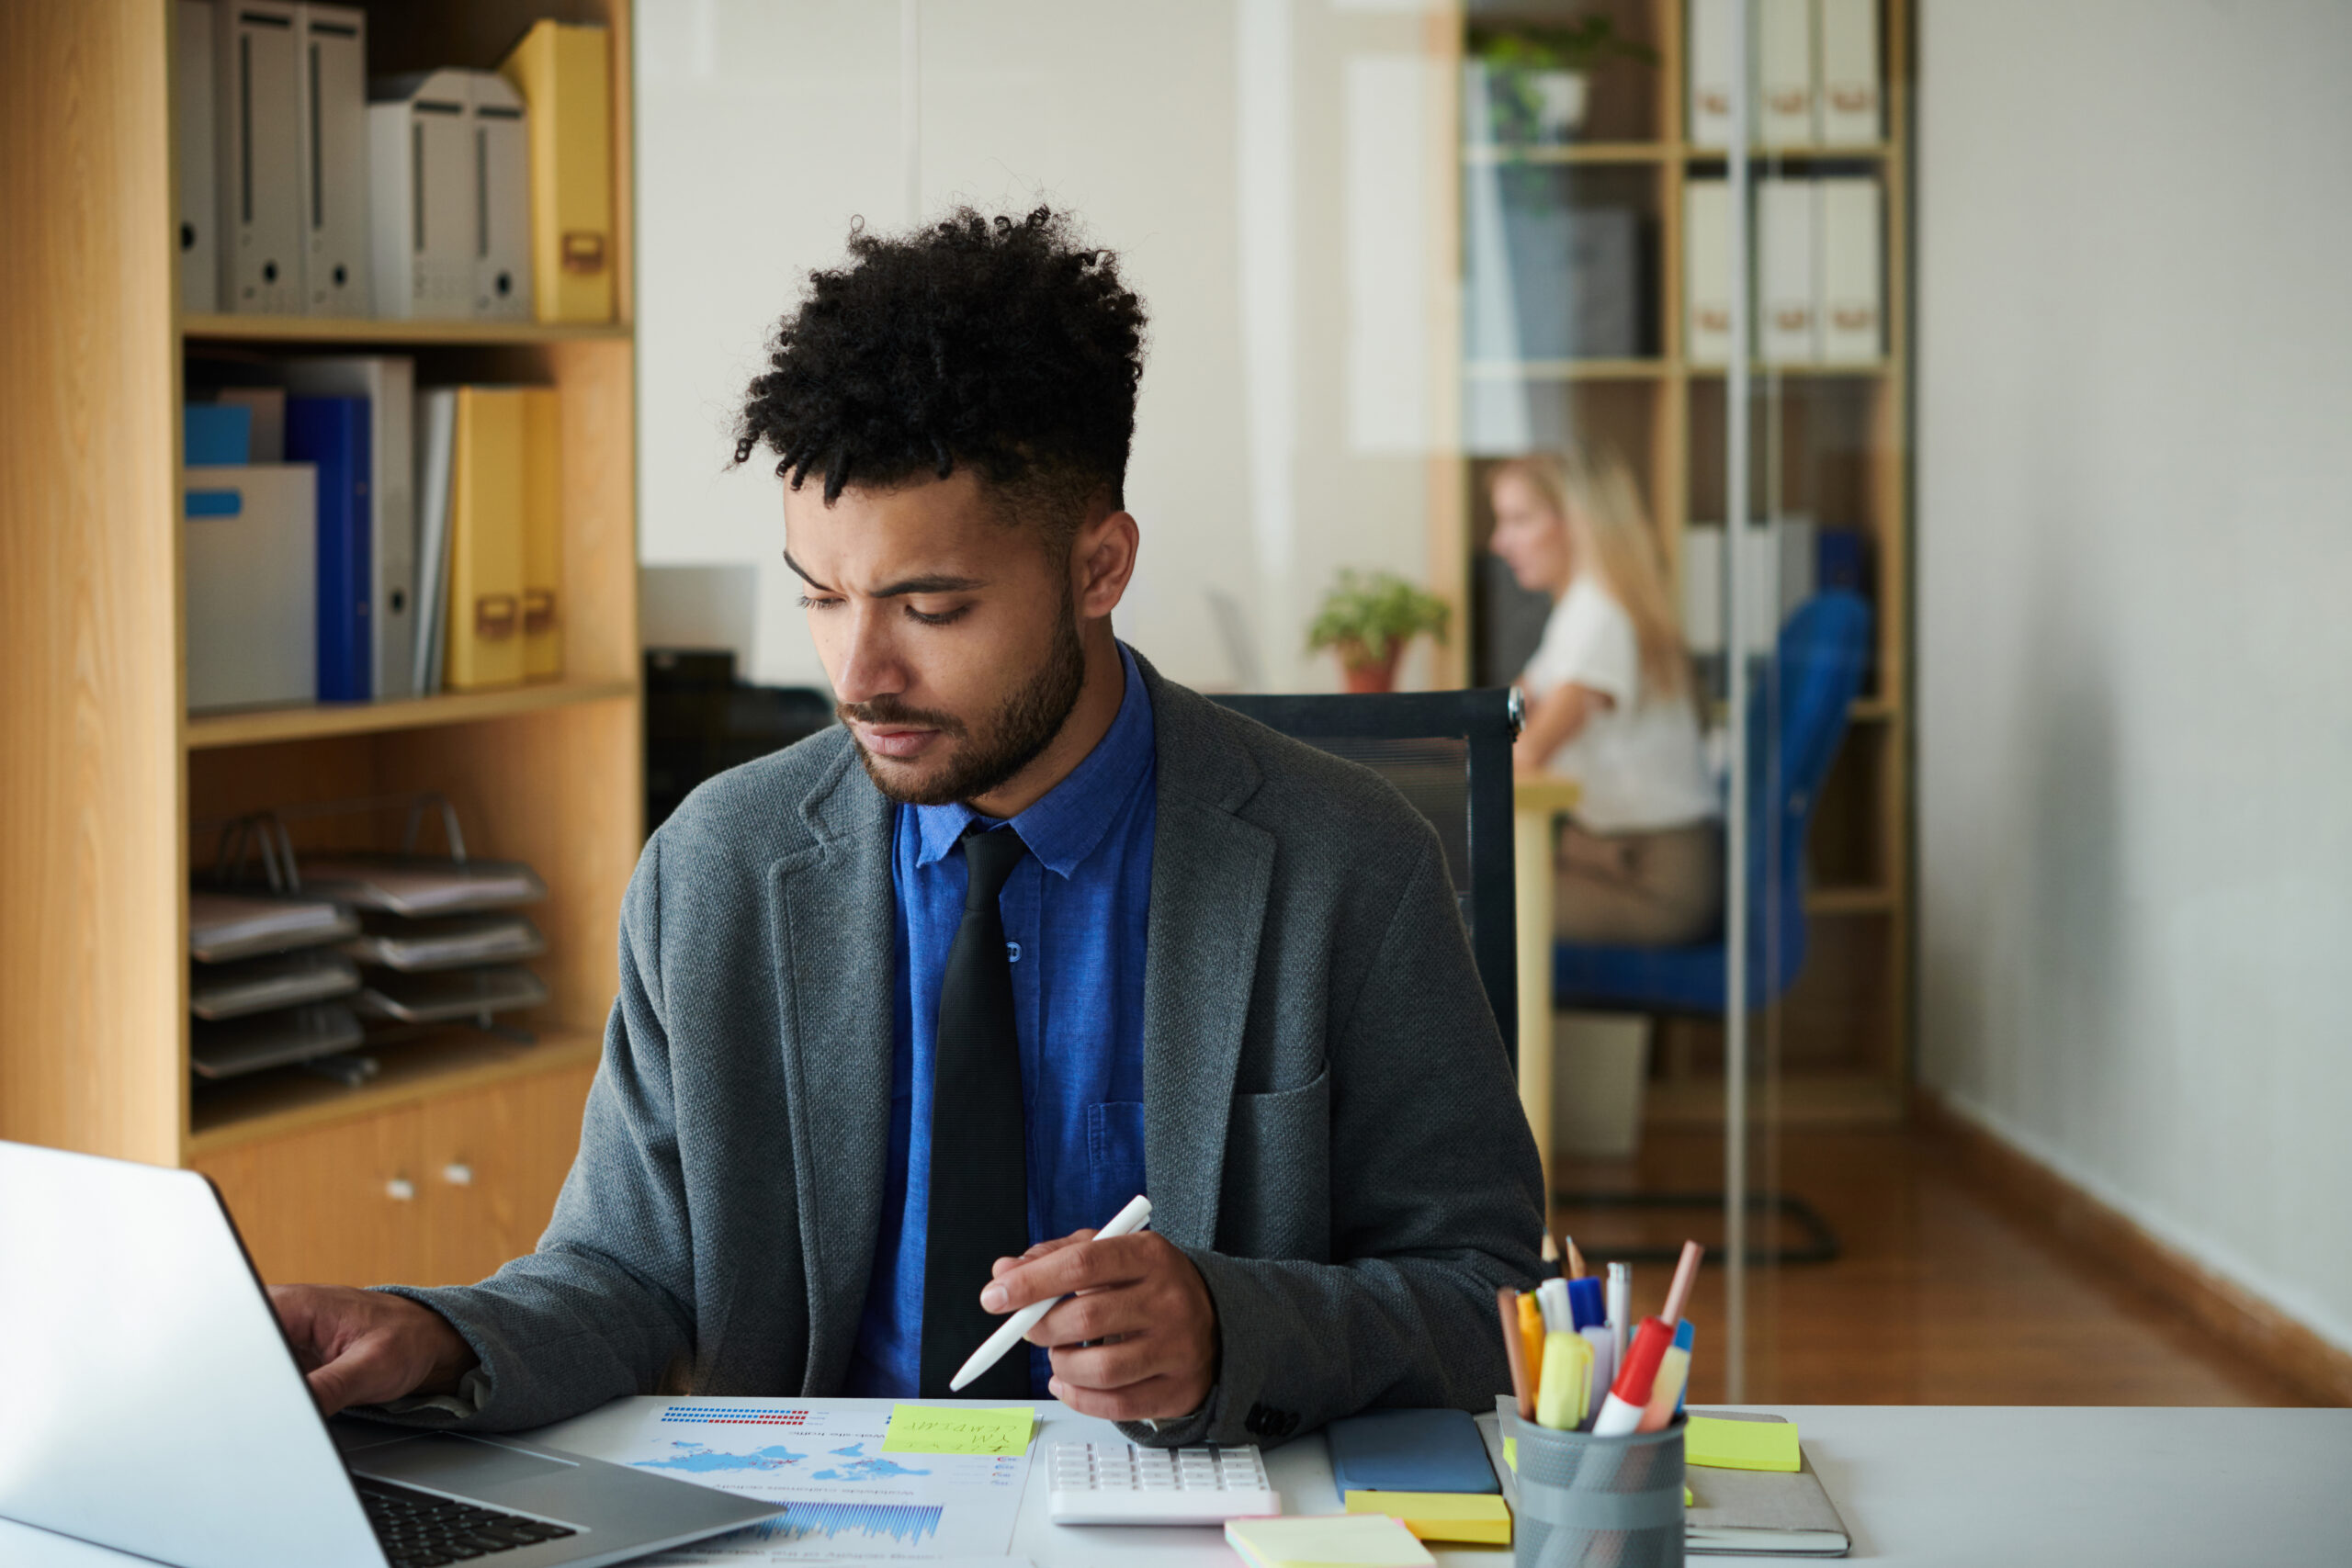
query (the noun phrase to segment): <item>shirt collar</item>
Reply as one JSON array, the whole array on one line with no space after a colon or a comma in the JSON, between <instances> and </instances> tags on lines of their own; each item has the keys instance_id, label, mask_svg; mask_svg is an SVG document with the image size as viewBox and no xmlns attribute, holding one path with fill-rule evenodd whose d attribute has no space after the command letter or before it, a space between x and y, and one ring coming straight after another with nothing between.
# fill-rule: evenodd
<instances>
[{"instance_id":1,"label":"shirt collar","mask_svg":"<svg viewBox=\"0 0 2352 1568\"><path fill-rule=\"evenodd\" d=\"M1136 660L1123 643L1118 645L1125 678L1122 704L1110 729L1077 767L1045 795L1012 820L1032 855L1067 880L1099 845L1123 802L1157 761L1151 705ZM944 859L972 821L995 822L962 803L914 807L919 832L918 867Z\"/></svg>"}]
</instances>

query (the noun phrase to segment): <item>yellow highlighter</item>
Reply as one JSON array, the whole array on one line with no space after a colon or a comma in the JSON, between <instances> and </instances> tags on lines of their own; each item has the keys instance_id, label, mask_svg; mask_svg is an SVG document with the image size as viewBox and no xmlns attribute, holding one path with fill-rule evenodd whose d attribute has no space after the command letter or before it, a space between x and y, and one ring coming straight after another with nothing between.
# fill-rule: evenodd
<instances>
[{"instance_id":1,"label":"yellow highlighter","mask_svg":"<svg viewBox=\"0 0 2352 1568\"><path fill-rule=\"evenodd\" d=\"M1539 1398L1545 1350L1545 1334L1536 1293L1530 1292L1519 1295L1517 1302L1518 1322L1530 1378L1535 1384Z\"/></svg>"},{"instance_id":2,"label":"yellow highlighter","mask_svg":"<svg viewBox=\"0 0 2352 1568\"><path fill-rule=\"evenodd\" d=\"M1544 1344L1542 1378L1538 1391L1537 1421L1544 1427L1572 1431L1580 1426L1589 1408L1592 1359L1592 1345L1579 1334L1564 1332L1547 1335Z\"/></svg>"}]
</instances>

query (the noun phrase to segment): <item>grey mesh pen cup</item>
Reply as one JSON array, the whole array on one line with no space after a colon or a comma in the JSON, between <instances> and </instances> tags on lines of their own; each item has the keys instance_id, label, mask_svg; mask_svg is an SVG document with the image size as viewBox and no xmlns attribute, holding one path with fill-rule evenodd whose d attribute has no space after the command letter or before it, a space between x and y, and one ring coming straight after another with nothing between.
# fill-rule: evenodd
<instances>
[{"instance_id":1,"label":"grey mesh pen cup","mask_svg":"<svg viewBox=\"0 0 2352 1568\"><path fill-rule=\"evenodd\" d=\"M1611 1438L1552 1429L1519 1420L1515 1412L1505 1417L1505 1428L1515 1436L1517 1506L1514 1568L1679 1568L1684 1562L1684 1416L1657 1433Z\"/></svg>"}]
</instances>

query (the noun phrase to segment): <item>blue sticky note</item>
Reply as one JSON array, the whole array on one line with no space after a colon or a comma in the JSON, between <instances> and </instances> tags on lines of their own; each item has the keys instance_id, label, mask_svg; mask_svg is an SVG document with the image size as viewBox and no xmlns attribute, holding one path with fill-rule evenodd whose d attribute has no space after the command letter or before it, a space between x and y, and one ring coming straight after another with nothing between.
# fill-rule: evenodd
<instances>
[{"instance_id":1,"label":"blue sticky note","mask_svg":"<svg viewBox=\"0 0 2352 1568\"><path fill-rule=\"evenodd\" d=\"M184 461L188 466L239 466L250 463L252 410L243 404L187 403L184 412Z\"/></svg>"}]
</instances>

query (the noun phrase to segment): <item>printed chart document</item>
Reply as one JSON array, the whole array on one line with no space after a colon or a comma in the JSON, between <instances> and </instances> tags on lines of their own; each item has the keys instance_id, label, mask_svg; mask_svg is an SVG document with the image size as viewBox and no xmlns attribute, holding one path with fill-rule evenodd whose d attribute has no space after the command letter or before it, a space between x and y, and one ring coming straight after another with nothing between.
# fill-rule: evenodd
<instances>
[{"instance_id":1,"label":"printed chart document","mask_svg":"<svg viewBox=\"0 0 2352 1568\"><path fill-rule=\"evenodd\" d=\"M1010 1546L1031 1461L1026 1444L1012 1453L919 1453L884 1449L888 1413L854 1401L698 1399L673 1402L649 1416L622 1461L643 1469L786 1506L783 1517L648 1560L660 1564L925 1562L984 1559L1001 1567Z\"/></svg>"}]
</instances>

